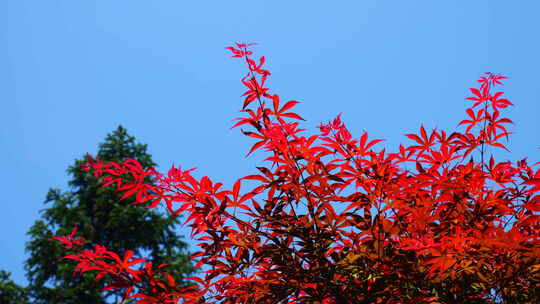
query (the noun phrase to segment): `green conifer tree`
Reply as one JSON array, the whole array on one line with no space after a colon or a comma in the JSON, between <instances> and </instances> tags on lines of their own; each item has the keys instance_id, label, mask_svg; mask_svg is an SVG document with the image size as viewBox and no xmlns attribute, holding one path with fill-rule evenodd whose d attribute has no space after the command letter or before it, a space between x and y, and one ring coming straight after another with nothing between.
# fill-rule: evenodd
<instances>
[{"instance_id":1,"label":"green conifer tree","mask_svg":"<svg viewBox=\"0 0 540 304\"><path fill-rule=\"evenodd\" d=\"M71 190L63 192L58 189L50 189L46 197L48 208L42 211L41 219L36 221L28 233L31 238L25 248L30 255L25 266L29 283L28 290L35 304L86 304L115 303L121 298L119 294L100 290L103 286L95 283L93 275L73 276L74 264L60 258L65 256L65 251L51 238L56 235L69 234L76 224L78 228L78 234L91 243L104 245L109 249L122 255L126 250L133 250L137 256L149 258L156 265L169 264L168 272L181 282L182 278L193 271L186 248L186 243L175 233L174 228L177 221L164 213L131 205L132 199L120 200L120 195L113 190L101 188L97 179L92 174L81 171L81 166L85 162L85 158L75 161L74 165L68 168L68 172L72 178L69 183ZM123 127L119 126L117 130L108 135L104 143L100 144L97 157L103 161L120 161L130 158L138 160L143 166L148 167L156 165L147 151L147 146L136 142L134 137L130 136Z\"/></svg>"}]
</instances>

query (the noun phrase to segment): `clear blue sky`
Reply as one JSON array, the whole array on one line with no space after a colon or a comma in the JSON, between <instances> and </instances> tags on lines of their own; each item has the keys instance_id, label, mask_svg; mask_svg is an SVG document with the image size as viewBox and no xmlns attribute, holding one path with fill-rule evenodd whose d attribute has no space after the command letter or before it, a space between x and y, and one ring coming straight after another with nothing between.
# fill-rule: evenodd
<instances>
[{"instance_id":1,"label":"clear blue sky","mask_svg":"<svg viewBox=\"0 0 540 304\"><path fill-rule=\"evenodd\" d=\"M67 188L66 168L86 152L95 153L97 144L120 123L140 141L145 143L163 171L173 163L188 167L198 167L198 172L230 185L235 177L250 174L258 158L243 158L249 143L238 131L229 129L241 106L242 87L239 80L245 73L240 61L228 58L224 47L236 41L258 42L257 53L266 56L272 76L269 86L283 98L303 101L298 108L311 128L343 111L343 118L354 135L366 130L374 137L387 139L386 144L392 146L404 140L402 134L416 131L420 124L454 130L457 122L464 118L468 89L484 71L508 75L505 90L516 106L507 113L516 122L510 144L512 154L499 154L504 159L516 159L528 156L533 160L540 160L539 85L540 55L540 1L381 1L292 1L70 0L1 0L0 6L0 166L2 173L0 180L0 268L11 271L16 281L25 285L24 270L26 232L38 217L48 187Z\"/></svg>"}]
</instances>

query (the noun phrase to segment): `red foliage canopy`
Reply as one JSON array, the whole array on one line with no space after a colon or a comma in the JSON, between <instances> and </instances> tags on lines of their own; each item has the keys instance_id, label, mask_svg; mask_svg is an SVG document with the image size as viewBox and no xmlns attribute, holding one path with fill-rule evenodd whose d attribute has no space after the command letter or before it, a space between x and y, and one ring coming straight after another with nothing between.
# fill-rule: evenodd
<instances>
[{"instance_id":1,"label":"red foliage canopy","mask_svg":"<svg viewBox=\"0 0 540 304\"><path fill-rule=\"evenodd\" d=\"M242 81L246 88L241 116L232 127L245 127L242 133L257 140L248 153L263 149L268 153L267 166L257 168L257 173L239 178L229 190L205 176L197 180L191 171L173 167L165 174L143 167L134 160L117 163L103 163L90 157L86 169L102 179L103 183L136 198L136 203L165 204L172 215L187 214L185 223L192 228L192 236L198 240L201 251L192 256L205 275L191 278L196 284L186 287L177 286L164 265L157 266L133 257L129 250L122 258L102 246L87 247L73 234L56 238L75 252L64 258L76 261L78 272L97 272L98 278L108 280L108 289L125 289L125 299L135 299L137 303L484 303L540 303L540 171L524 159L517 162L498 162L487 154L488 147L507 149L500 141L510 135L506 127L511 121L500 113L512 103L494 91L505 77L488 73L479 79L479 88L471 88L473 105L466 110L467 118L459 123L465 127L465 132L449 132L420 128L418 134L405 134L413 143L407 146L401 145L395 154L374 147L381 141L370 139L367 132L355 139L338 116L329 123L320 125L320 131L307 137L300 127L301 117L293 111L298 101L281 102L279 95L271 94L265 84L270 72L264 68L265 58L254 60L246 43L227 48L235 57L245 60L249 71ZM249 179L250 188L242 189Z\"/></svg>"}]
</instances>

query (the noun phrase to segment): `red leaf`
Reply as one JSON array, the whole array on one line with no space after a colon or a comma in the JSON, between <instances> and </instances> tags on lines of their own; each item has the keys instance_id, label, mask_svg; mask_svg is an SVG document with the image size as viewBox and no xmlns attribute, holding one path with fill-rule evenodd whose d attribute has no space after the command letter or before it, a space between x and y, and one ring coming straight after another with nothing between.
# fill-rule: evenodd
<instances>
[{"instance_id":1,"label":"red leaf","mask_svg":"<svg viewBox=\"0 0 540 304\"><path fill-rule=\"evenodd\" d=\"M283 113L288 110L295 106L295 105L299 103L298 101L292 100L290 101L288 101L279 111L280 114Z\"/></svg>"},{"instance_id":2,"label":"red leaf","mask_svg":"<svg viewBox=\"0 0 540 304\"><path fill-rule=\"evenodd\" d=\"M296 119L299 120L305 120L302 117L295 113L294 113L288 112L290 113L280 114L280 116Z\"/></svg>"}]
</instances>

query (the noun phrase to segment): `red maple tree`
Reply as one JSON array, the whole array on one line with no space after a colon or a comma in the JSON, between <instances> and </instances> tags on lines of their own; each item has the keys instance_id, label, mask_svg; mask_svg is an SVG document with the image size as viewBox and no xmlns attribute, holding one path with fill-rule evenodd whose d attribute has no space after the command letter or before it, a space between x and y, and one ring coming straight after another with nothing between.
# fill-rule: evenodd
<instances>
[{"instance_id":1,"label":"red maple tree","mask_svg":"<svg viewBox=\"0 0 540 304\"><path fill-rule=\"evenodd\" d=\"M129 251L121 257L99 245L89 246L75 236L57 237L72 253L64 258L76 261L78 272L96 272L98 280L108 280L107 289L124 289L125 298L138 303L473 303L539 303L540 297L540 170L525 159L515 162L497 162L493 156L488 157L488 149L507 148L500 142L511 134L506 127L511 121L500 113L511 104L496 88L505 77L489 73L479 79L479 88L472 88L471 105L466 111L468 118L458 123L466 127L464 131L427 130L421 125L418 134L406 134L413 144L401 145L395 154L374 147L382 140L369 138L367 133L353 137L339 116L320 127L313 135L306 135L301 126L302 117L293 111L298 101L282 102L265 84L270 72L264 68L265 58L253 59L249 44L237 44L227 49L247 64L248 72L242 81L246 88L241 114L233 127L241 127L242 133L257 140L247 154L261 149L267 153L266 166L257 167L257 173L239 178L230 189L223 189L222 184L207 177L195 178L191 171L174 167L164 174L142 167L135 159L120 163L105 163L89 157L86 170L101 178L104 187L113 187L151 208L164 203L173 217L183 213L201 250L192 256L203 271L202 276L189 278L198 284L180 288L166 271L166 265L154 265L136 257Z\"/></svg>"}]
</instances>

